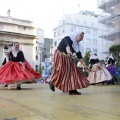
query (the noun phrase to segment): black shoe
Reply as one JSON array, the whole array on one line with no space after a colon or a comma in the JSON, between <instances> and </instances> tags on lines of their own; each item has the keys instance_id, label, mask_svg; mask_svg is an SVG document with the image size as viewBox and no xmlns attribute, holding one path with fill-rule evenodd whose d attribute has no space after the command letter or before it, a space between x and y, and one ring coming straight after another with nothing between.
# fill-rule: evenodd
<instances>
[{"instance_id":1,"label":"black shoe","mask_svg":"<svg viewBox=\"0 0 120 120\"><path fill-rule=\"evenodd\" d=\"M8 87L7 83L5 86L4 84L4 87Z\"/></svg>"},{"instance_id":2,"label":"black shoe","mask_svg":"<svg viewBox=\"0 0 120 120\"><path fill-rule=\"evenodd\" d=\"M81 95L81 93L76 90L74 90L74 94L77 95Z\"/></svg>"},{"instance_id":3,"label":"black shoe","mask_svg":"<svg viewBox=\"0 0 120 120\"><path fill-rule=\"evenodd\" d=\"M70 90L69 93L69 95L73 95L74 94L74 90Z\"/></svg>"},{"instance_id":4,"label":"black shoe","mask_svg":"<svg viewBox=\"0 0 120 120\"><path fill-rule=\"evenodd\" d=\"M50 88L53 92L55 92L55 88L52 84L50 80L49 84Z\"/></svg>"},{"instance_id":5,"label":"black shoe","mask_svg":"<svg viewBox=\"0 0 120 120\"><path fill-rule=\"evenodd\" d=\"M69 93L69 95L81 95L81 93L76 90L70 90Z\"/></svg>"},{"instance_id":6,"label":"black shoe","mask_svg":"<svg viewBox=\"0 0 120 120\"><path fill-rule=\"evenodd\" d=\"M89 84L92 85L96 85L96 83L91 83L93 84Z\"/></svg>"},{"instance_id":7,"label":"black shoe","mask_svg":"<svg viewBox=\"0 0 120 120\"><path fill-rule=\"evenodd\" d=\"M17 86L17 90L21 90L21 87L19 86Z\"/></svg>"}]
</instances>

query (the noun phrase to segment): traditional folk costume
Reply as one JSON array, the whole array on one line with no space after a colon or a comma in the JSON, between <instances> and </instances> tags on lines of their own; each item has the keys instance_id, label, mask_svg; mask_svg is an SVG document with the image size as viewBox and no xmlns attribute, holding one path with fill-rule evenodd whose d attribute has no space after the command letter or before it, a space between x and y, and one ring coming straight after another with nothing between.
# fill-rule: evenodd
<instances>
[{"instance_id":1,"label":"traditional folk costume","mask_svg":"<svg viewBox=\"0 0 120 120\"><path fill-rule=\"evenodd\" d=\"M90 66L92 66L91 73L90 71L89 75L87 79L89 80L90 84L94 84L104 82L112 78L112 77L106 68L102 66L99 60L98 60L97 56L94 55L90 60Z\"/></svg>"},{"instance_id":2,"label":"traditional folk costume","mask_svg":"<svg viewBox=\"0 0 120 120\"><path fill-rule=\"evenodd\" d=\"M107 68L111 75L114 76L116 71L115 64L114 66L115 62L115 61L112 55L113 54L111 54L107 61ZM110 83L114 84L114 80L112 79L108 79L108 84L112 84Z\"/></svg>"},{"instance_id":3,"label":"traditional folk costume","mask_svg":"<svg viewBox=\"0 0 120 120\"><path fill-rule=\"evenodd\" d=\"M74 59L71 57L67 55L66 47L69 46L72 53L76 53L76 54L78 58L78 59L82 59L82 57L79 46L79 42L76 41L76 36L81 34L81 32L76 32L69 36L66 36L66 37L62 39L57 48L57 49L54 54L54 64L53 73L50 78L51 82L50 84L51 84L59 89L64 92L69 92L70 95L71 91L76 94L77 93L76 89L80 89L85 88L89 86L89 82L83 75L80 71L80 70L75 63Z\"/></svg>"},{"instance_id":4,"label":"traditional folk costume","mask_svg":"<svg viewBox=\"0 0 120 120\"><path fill-rule=\"evenodd\" d=\"M24 55L22 51L18 50L18 51L15 55L11 50L10 55L10 61L4 65L0 68L0 83L4 84L13 85L13 84L15 85L19 88L21 87L18 87L21 83L25 82L32 81L35 79L36 79L40 78L40 74L34 71L34 70L31 66L27 61L26 59L25 61ZM21 63L25 63L25 67L24 69Z\"/></svg>"}]
</instances>

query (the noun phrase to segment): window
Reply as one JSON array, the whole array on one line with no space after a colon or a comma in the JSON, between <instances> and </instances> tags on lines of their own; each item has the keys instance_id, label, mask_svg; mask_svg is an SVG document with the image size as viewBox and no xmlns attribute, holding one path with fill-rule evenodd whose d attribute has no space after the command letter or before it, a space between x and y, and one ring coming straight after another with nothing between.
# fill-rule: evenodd
<instances>
[{"instance_id":1,"label":"window","mask_svg":"<svg viewBox=\"0 0 120 120\"><path fill-rule=\"evenodd\" d=\"M37 51L37 46L36 49Z\"/></svg>"},{"instance_id":2,"label":"window","mask_svg":"<svg viewBox=\"0 0 120 120\"><path fill-rule=\"evenodd\" d=\"M58 30L58 36L62 35L61 34L61 30Z\"/></svg>"},{"instance_id":3,"label":"window","mask_svg":"<svg viewBox=\"0 0 120 120\"><path fill-rule=\"evenodd\" d=\"M95 39L93 39L93 44L97 45L97 40Z\"/></svg>"},{"instance_id":4,"label":"window","mask_svg":"<svg viewBox=\"0 0 120 120\"><path fill-rule=\"evenodd\" d=\"M78 28L78 30L83 31L83 28Z\"/></svg>"},{"instance_id":5,"label":"window","mask_svg":"<svg viewBox=\"0 0 120 120\"><path fill-rule=\"evenodd\" d=\"M54 37L56 37L56 32L54 32Z\"/></svg>"},{"instance_id":6,"label":"window","mask_svg":"<svg viewBox=\"0 0 120 120\"><path fill-rule=\"evenodd\" d=\"M86 25L86 21L83 21L83 24Z\"/></svg>"},{"instance_id":7,"label":"window","mask_svg":"<svg viewBox=\"0 0 120 120\"><path fill-rule=\"evenodd\" d=\"M38 60L38 55L36 55L36 60Z\"/></svg>"},{"instance_id":8,"label":"window","mask_svg":"<svg viewBox=\"0 0 120 120\"><path fill-rule=\"evenodd\" d=\"M71 27L71 32L75 32L76 31L76 27Z\"/></svg>"},{"instance_id":9,"label":"window","mask_svg":"<svg viewBox=\"0 0 120 120\"><path fill-rule=\"evenodd\" d=\"M58 40L58 45L60 43L61 39L60 37Z\"/></svg>"},{"instance_id":10,"label":"window","mask_svg":"<svg viewBox=\"0 0 120 120\"><path fill-rule=\"evenodd\" d=\"M90 48L86 48L86 52L88 52L92 50Z\"/></svg>"},{"instance_id":11,"label":"window","mask_svg":"<svg viewBox=\"0 0 120 120\"><path fill-rule=\"evenodd\" d=\"M57 46L57 41L54 41L54 46Z\"/></svg>"},{"instance_id":12,"label":"window","mask_svg":"<svg viewBox=\"0 0 120 120\"><path fill-rule=\"evenodd\" d=\"M37 73L38 71L38 65L35 65L35 69Z\"/></svg>"},{"instance_id":13,"label":"window","mask_svg":"<svg viewBox=\"0 0 120 120\"><path fill-rule=\"evenodd\" d=\"M86 33L90 33L90 30L88 29L86 29Z\"/></svg>"},{"instance_id":14,"label":"window","mask_svg":"<svg viewBox=\"0 0 120 120\"><path fill-rule=\"evenodd\" d=\"M93 49L93 54L97 54L97 49Z\"/></svg>"},{"instance_id":15,"label":"window","mask_svg":"<svg viewBox=\"0 0 120 120\"><path fill-rule=\"evenodd\" d=\"M77 20L76 23L79 24L79 20Z\"/></svg>"},{"instance_id":16,"label":"window","mask_svg":"<svg viewBox=\"0 0 120 120\"><path fill-rule=\"evenodd\" d=\"M90 39L86 39L86 43L90 43Z\"/></svg>"},{"instance_id":17,"label":"window","mask_svg":"<svg viewBox=\"0 0 120 120\"><path fill-rule=\"evenodd\" d=\"M66 30L65 32L65 27L63 27L62 30L62 34L65 34Z\"/></svg>"},{"instance_id":18,"label":"window","mask_svg":"<svg viewBox=\"0 0 120 120\"><path fill-rule=\"evenodd\" d=\"M94 27L94 23L92 22L91 21L91 26Z\"/></svg>"},{"instance_id":19,"label":"window","mask_svg":"<svg viewBox=\"0 0 120 120\"><path fill-rule=\"evenodd\" d=\"M97 31L95 30L93 30L93 35L97 35Z\"/></svg>"}]
</instances>

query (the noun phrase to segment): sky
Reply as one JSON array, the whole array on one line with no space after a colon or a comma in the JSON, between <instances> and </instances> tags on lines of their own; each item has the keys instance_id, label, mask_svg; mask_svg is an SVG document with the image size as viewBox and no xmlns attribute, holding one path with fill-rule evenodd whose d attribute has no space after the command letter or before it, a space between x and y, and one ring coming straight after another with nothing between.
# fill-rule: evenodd
<instances>
[{"instance_id":1,"label":"sky","mask_svg":"<svg viewBox=\"0 0 120 120\"><path fill-rule=\"evenodd\" d=\"M0 15L5 16L7 16L7 10L10 9L11 11L11 16L14 18L24 19L33 21L36 27L38 27L44 30L44 33L45 37L52 38L53 38L53 30L55 26L56 26L58 21L60 20L62 15L65 14L77 13L78 12L81 10L85 10L94 11L96 14L97 12L97 0L0 0Z\"/></svg>"}]
</instances>

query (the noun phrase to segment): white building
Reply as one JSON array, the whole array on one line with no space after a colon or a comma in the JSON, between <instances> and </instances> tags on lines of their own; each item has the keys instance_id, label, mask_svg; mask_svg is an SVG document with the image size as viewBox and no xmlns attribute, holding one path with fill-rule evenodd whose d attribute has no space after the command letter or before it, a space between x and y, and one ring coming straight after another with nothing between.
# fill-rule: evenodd
<instances>
[{"instance_id":1,"label":"white building","mask_svg":"<svg viewBox=\"0 0 120 120\"><path fill-rule=\"evenodd\" d=\"M38 38L37 42L38 41L40 43L44 43L44 30L40 28L36 28L36 35Z\"/></svg>"},{"instance_id":2,"label":"white building","mask_svg":"<svg viewBox=\"0 0 120 120\"><path fill-rule=\"evenodd\" d=\"M85 53L85 52L90 51L94 54L98 54L98 17L94 12L88 11L80 11L82 12L72 14L70 15L63 15L61 20L59 21L57 26L54 29L54 50L55 50L62 38L68 35L71 35L69 34L78 30L80 30L84 32L85 34L85 36L83 40L80 44L82 45L82 46L81 50L84 57Z\"/></svg>"},{"instance_id":3,"label":"white building","mask_svg":"<svg viewBox=\"0 0 120 120\"><path fill-rule=\"evenodd\" d=\"M19 19L14 18L9 15L7 16L0 16L0 65L1 65L3 60L5 56L4 51L5 53L4 48L4 46L7 45L8 49L11 50L11 43L14 42L19 42L20 46L20 47L24 53L25 57L29 62L34 69L36 64L35 62L36 50L36 48L35 50L37 38L36 34L36 30L34 26L32 21L27 20Z\"/></svg>"},{"instance_id":4,"label":"white building","mask_svg":"<svg viewBox=\"0 0 120 120\"><path fill-rule=\"evenodd\" d=\"M36 35L38 38L38 40L36 42L36 50L35 63L35 70L38 71L39 71L39 67L42 66L40 67L44 66L42 63L42 51L44 43L44 30L40 28L36 28Z\"/></svg>"}]
</instances>

